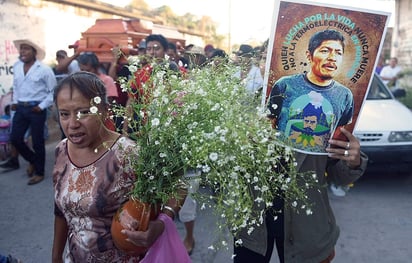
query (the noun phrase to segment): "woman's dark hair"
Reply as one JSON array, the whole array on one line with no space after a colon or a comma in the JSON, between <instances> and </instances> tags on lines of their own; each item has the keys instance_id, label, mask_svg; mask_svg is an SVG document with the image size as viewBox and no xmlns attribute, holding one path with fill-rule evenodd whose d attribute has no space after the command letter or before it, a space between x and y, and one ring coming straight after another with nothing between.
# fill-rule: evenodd
<instances>
[{"instance_id":1,"label":"woman's dark hair","mask_svg":"<svg viewBox=\"0 0 412 263\"><path fill-rule=\"evenodd\" d=\"M168 49L168 42L167 40L163 35L159 34L152 34L148 36L147 35L146 41L146 45L150 42L155 41L159 42L162 46L165 51Z\"/></svg>"},{"instance_id":2,"label":"woman's dark hair","mask_svg":"<svg viewBox=\"0 0 412 263\"><path fill-rule=\"evenodd\" d=\"M168 42L168 48L166 49L170 49L177 53L177 48L175 44L171 42Z\"/></svg>"},{"instance_id":3,"label":"woman's dark hair","mask_svg":"<svg viewBox=\"0 0 412 263\"><path fill-rule=\"evenodd\" d=\"M227 54L224 50L220 49L215 49L212 54L210 58L211 59L215 57L219 57L223 58L228 59L228 55Z\"/></svg>"},{"instance_id":4,"label":"woman's dark hair","mask_svg":"<svg viewBox=\"0 0 412 263\"><path fill-rule=\"evenodd\" d=\"M72 93L75 88L86 98L91 100L96 97L100 97L101 101L100 105L104 108L108 108L108 102L106 94L106 88L104 84L97 75L85 71L81 71L72 74L61 80L58 84L54 91L54 101L57 107L57 97L61 90L65 87L69 87Z\"/></svg>"},{"instance_id":5,"label":"woman's dark hair","mask_svg":"<svg viewBox=\"0 0 412 263\"><path fill-rule=\"evenodd\" d=\"M344 53L345 44L345 40L342 34L339 32L335 30L325 29L327 30L320 31L311 36L308 46L308 50L312 56L316 48L318 48L322 43L323 42L329 40L333 40L340 41L342 45L343 50L342 50Z\"/></svg>"},{"instance_id":6,"label":"woman's dark hair","mask_svg":"<svg viewBox=\"0 0 412 263\"><path fill-rule=\"evenodd\" d=\"M78 63L84 65L90 65L92 68L97 69L99 68L100 63L98 58L94 52L82 52L77 59Z\"/></svg>"}]
</instances>

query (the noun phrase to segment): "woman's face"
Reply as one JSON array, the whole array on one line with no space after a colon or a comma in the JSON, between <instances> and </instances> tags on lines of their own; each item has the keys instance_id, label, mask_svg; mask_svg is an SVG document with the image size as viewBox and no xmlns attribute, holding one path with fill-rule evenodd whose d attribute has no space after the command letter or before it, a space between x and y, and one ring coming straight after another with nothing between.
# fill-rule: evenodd
<instances>
[{"instance_id":1,"label":"woman's face","mask_svg":"<svg viewBox=\"0 0 412 263\"><path fill-rule=\"evenodd\" d=\"M65 135L74 146L78 148L89 148L94 149L98 146L103 143L102 136L98 136L104 128L103 119L102 115L92 114L91 109L91 100L83 96L77 88L71 89L67 86L64 86L57 95L56 101L59 117L60 124ZM98 112L102 113L100 107Z\"/></svg>"}]
</instances>

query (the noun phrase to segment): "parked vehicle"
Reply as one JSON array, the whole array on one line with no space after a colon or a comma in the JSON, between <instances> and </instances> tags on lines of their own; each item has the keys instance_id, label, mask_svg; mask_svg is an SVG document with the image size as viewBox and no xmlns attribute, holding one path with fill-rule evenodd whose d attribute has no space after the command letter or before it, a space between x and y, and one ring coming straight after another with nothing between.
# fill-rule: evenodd
<instances>
[{"instance_id":1,"label":"parked vehicle","mask_svg":"<svg viewBox=\"0 0 412 263\"><path fill-rule=\"evenodd\" d=\"M389 171L397 173L411 172L412 164L412 112L403 104L397 100L388 88L382 81L379 76L375 74L355 127L354 134L360 141L362 151L366 153L369 157L368 172L374 172Z\"/></svg>"}]
</instances>

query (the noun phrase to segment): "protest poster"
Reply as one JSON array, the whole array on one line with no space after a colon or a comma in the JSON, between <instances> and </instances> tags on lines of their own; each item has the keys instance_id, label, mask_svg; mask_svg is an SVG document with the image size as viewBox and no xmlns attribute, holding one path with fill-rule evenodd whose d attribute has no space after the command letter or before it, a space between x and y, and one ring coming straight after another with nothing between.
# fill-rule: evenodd
<instances>
[{"instance_id":1,"label":"protest poster","mask_svg":"<svg viewBox=\"0 0 412 263\"><path fill-rule=\"evenodd\" d=\"M339 127L343 126L352 133L365 97L372 79L377 61L377 57L380 53L389 19L389 13L335 5L289 0L290 1L276 1L271 34L269 42L265 78L265 82L267 89L262 99L270 112L269 116L273 125L279 132L279 137L298 151L310 154L328 154L325 150L331 137L342 140L346 140L345 136L341 134Z\"/></svg>"}]
</instances>

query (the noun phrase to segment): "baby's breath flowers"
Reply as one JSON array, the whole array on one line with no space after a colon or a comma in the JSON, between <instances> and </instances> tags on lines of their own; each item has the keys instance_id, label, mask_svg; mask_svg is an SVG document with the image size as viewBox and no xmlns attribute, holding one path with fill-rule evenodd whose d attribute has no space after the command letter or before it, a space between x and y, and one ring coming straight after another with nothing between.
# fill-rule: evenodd
<instances>
[{"instance_id":1,"label":"baby's breath flowers","mask_svg":"<svg viewBox=\"0 0 412 263\"><path fill-rule=\"evenodd\" d=\"M235 236L242 228L252 232L256 226L262 223L266 209L273 205L273 201L280 193L287 204L303 212L311 213L305 191L317 180L310 174L297 174L292 149L279 143L276 133L271 127L264 110L239 82L234 76L236 68L229 64L220 64L218 71L214 66L191 70L188 78L183 79L154 64L149 85L142 85L151 100L137 100L131 107L137 117L128 121L140 123L129 127L139 127L136 138L140 153L132 165L138 176L133 194L138 198L150 199L163 198L176 190L174 185L182 177L182 172L188 169L196 169L202 172L202 184L210 190L209 194L197 196L202 208L209 206L215 210L220 230L227 227ZM121 79L120 84L131 93L135 92L131 88L133 80ZM117 114L124 115L127 110L118 108ZM133 64L128 67L132 72L139 67ZM236 240L236 244L242 244L242 240Z\"/></svg>"},{"instance_id":2,"label":"baby's breath flowers","mask_svg":"<svg viewBox=\"0 0 412 263\"><path fill-rule=\"evenodd\" d=\"M96 105L100 104L101 102L101 97L97 96L91 100L91 105L88 111L78 111L76 115L76 119L79 120L85 117L92 115L98 115L99 113L98 107Z\"/></svg>"}]
</instances>

